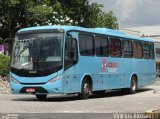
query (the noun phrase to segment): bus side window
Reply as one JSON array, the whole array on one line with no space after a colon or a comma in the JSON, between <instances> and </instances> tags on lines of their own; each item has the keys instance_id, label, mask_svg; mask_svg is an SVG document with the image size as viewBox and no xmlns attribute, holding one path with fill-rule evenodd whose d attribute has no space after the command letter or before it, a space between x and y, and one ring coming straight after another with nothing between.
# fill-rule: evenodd
<instances>
[{"instance_id":1,"label":"bus side window","mask_svg":"<svg viewBox=\"0 0 160 119\"><path fill-rule=\"evenodd\" d=\"M145 42L143 44L143 55L144 59L150 59L150 50L149 43Z\"/></svg>"},{"instance_id":2,"label":"bus side window","mask_svg":"<svg viewBox=\"0 0 160 119\"><path fill-rule=\"evenodd\" d=\"M122 52L123 50L123 57L126 58L132 58L133 56L133 52L132 41L130 40L124 39L122 43L123 43Z\"/></svg>"},{"instance_id":3,"label":"bus side window","mask_svg":"<svg viewBox=\"0 0 160 119\"><path fill-rule=\"evenodd\" d=\"M142 42L138 41L134 41L133 44L133 52L134 58L143 58L143 51L142 46Z\"/></svg>"},{"instance_id":4,"label":"bus side window","mask_svg":"<svg viewBox=\"0 0 160 119\"><path fill-rule=\"evenodd\" d=\"M99 56L104 57L109 55L108 46L108 38L106 37L96 36L95 39L95 45L96 49L95 47L96 51L96 55Z\"/></svg>"},{"instance_id":5,"label":"bus side window","mask_svg":"<svg viewBox=\"0 0 160 119\"><path fill-rule=\"evenodd\" d=\"M70 67L78 62L78 55L77 51L78 53L77 48L77 43L76 39L70 38L68 39L67 40L65 44L65 69L69 68Z\"/></svg>"},{"instance_id":6,"label":"bus side window","mask_svg":"<svg viewBox=\"0 0 160 119\"><path fill-rule=\"evenodd\" d=\"M121 57L122 56L122 52L121 49L122 51L121 46L121 40L118 38L113 38L115 37L111 38L110 39L109 50L111 58L112 57Z\"/></svg>"},{"instance_id":7,"label":"bus side window","mask_svg":"<svg viewBox=\"0 0 160 119\"><path fill-rule=\"evenodd\" d=\"M150 57L151 59L155 59L154 50L154 44L152 42L150 45Z\"/></svg>"}]
</instances>

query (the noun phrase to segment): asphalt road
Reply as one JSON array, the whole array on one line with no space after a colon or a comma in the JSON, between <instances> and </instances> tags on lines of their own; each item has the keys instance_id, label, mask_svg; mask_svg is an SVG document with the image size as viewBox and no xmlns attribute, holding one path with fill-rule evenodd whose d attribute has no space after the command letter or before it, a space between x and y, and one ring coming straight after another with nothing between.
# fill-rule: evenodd
<instances>
[{"instance_id":1,"label":"asphalt road","mask_svg":"<svg viewBox=\"0 0 160 119\"><path fill-rule=\"evenodd\" d=\"M96 116L101 116L101 118L105 118L107 117L109 118L114 117L114 114L121 113L144 113L147 111L160 109L160 81L156 82L158 83L139 89L137 93L133 95L125 94L118 90L116 91L109 91L104 95L97 96L95 95L91 96L90 99L86 100L79 100L77 96L76 95L64 96L52 96L54 95L48 96L48 98L44 101L37 101L37 100L34 95L23 95L1 94L0 97L0 112L2 115L0 117L7 116L5 115L9 113L14 114L19 114L20 112L20 117L25 119L31 117L35 119L46 117L50 118L51 117L56 117L56 119L59 117L63 119L65 118L69 119L81 117L83 114L83 119L87 119L91 118L93 119L98 117ZM41 113L37 117L37 113ZM9 115L12 116L14 115Z\"/></svg>"}]
</instances>

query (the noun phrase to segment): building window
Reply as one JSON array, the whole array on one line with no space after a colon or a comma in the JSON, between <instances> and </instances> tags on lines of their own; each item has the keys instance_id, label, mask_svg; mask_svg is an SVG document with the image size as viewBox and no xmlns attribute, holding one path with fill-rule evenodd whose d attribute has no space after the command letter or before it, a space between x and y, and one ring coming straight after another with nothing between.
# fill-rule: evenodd
<instances>
[{"instance_id":1,"label":"building window","mask_svg":"<svg viewBox=\"0 0 160 119\"><path fill-rule=\"evenodd\" d=\"M150 47L149 43L143 43L143 55L144 59L149 59L150 57Z\"/></svg>"},{"instance_id":2,"label":"building window","mask_svg":"<svg viewBox=\"0 0 160 119\"><path fill-rule=\"evenodd\" d=\"M109 48L109 52L111 57L121 57L122 56L121 45L121 40L117 38L110 38Z\"/></svg>"},{"instance_id":3,"label":"building window","mask_svg":"<svg viewBox=\"0 0 160 119\"><path fill-rule=\"evenodd\" d=\"M160 57L160 48L156 48L156 55L159 59Z\"/></svg>"},{"instance_id":4,"label":"building window","mask_svg":"<svg viewBox=\"0 0 160 119\"><path fill-rule=\"evenodd\" d=\"M80 47L80 54L82 55L89 56L93 56L94 54L94 40L92 39L94 39L92 35L82 34L80 34L79 37L79 41L80 45L79 43Z\"/></svg>"},{"instance_id":5,"label":"building window","mask_svg":"<svg viewBox=\"0 0 160 119\"><path fill-rule=\"evenodd\" d=\"M105 37L101 37L97 36L96 38L95 36L95 40L96 54L98 56L108 56L109 52L108 54L108 38Z\"/></svg>"},{"instance_id":6,"label":"building window","mask_svg":"<svg viewBox=\"0 0 160 119\"><path fill-rule=\"evenodd\" d=\"M133 54L135 58L142 58L143 57L142 46L142 42L138 41L134 41L133 44Z\"/></svg>"},{"instance_id":7,"label":"building window","mask_svg":"<svg viewBox=\"0 0 160 119\"><path fill-rule=\"evenodd\" d=\"M126 58L132 58L133 56L133 52L132 41L130 40L123 40L123 51L122 49L123 53L123 57Z\"/></svg>"}]
</instances>

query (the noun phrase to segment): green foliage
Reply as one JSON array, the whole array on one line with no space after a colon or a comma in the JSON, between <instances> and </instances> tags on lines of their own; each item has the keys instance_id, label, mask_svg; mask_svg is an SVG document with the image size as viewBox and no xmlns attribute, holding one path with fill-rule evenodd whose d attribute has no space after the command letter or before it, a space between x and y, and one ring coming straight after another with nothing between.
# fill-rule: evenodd
<instances>
[{"instance_id":1,"label":"green foliage","mask_svg":"<svg viewBox=\"0 0 160 119\"><path fill-rule=\"evenodd\" d=\"M9 63L10 57L5 55L0 55L0 76L3 77L7 76L7 75L9 72Z\"/></svg>"},{"instance_id":2,"label":"green foliage","mask_svg":"<svg viewBox=\"0 0 160 119\"><path fill-rule=\"evenodd\" d=\"M104 12L100 9L104 6L103 5L96 3L92 3L90 6L90 11L88 15L89 17L88 16L89 20L88 23L85 23L90 27L100 27L114 29L119 29L119 25L118 24L117 19L114 15L112 11L111 11L107 13L108 12Z\"/></svg>"},{"instance_id":3,"label":"green foliage","mask_svg":"<svg viewBox=\"0 0 160 119\"><path fill-rule=\"evenodd\" d=\"M119 24L118 26L117 18L114 16L112 11L111 11L107 13L105 12L101 12L103 13L99 14L97 24L96 22L96 27L104 27L112 29L119 29Z\"/></svg>"},{"instance_id":4,"label":"green foliage","mask_svg":"<svg viewBox=\"0 0 160 119\"><path fill-rule=\"evenodd\" d=\"M47 25L73 25L85 27L104 27L109 28L118 29L118 25L116 17L114 16L112 12L106 13L107 12L102 12L101 8L104 7L100 4L96 3L89 4L89 0L0 0L0 35L3 39L7 37L14 37L15 32L20 29L26 27L34 26Z\"/></svg>"},{"instance_id":5,"label":"green foliage","mask_svg":"<svg viewBox=\"0 0 160 119\"><path fill-rule=\"evenodd\" d=\"M101 12L102 12L101 9L103 6L101 4L93 3L92 3L89 8L88 14L86 15L87 17L86 16L87 20L84 21L84 24L88 27L92 28L97 27L96 25L98 21L98 17Z\"/></svg>"}]
</instances>

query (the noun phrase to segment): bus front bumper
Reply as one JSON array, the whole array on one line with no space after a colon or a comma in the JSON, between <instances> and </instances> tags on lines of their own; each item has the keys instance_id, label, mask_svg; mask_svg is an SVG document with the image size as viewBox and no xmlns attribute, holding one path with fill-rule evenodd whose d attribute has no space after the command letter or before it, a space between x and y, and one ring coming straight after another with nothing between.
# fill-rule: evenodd
<instances>
[{"instance_id":1,"label":"bus front bumper","mask_svg":"<svg viewBox=\"0 0 160 119\"><path fill-rule=\"evenodd\" d=\"M63 94L64 90L63 92L63 84L62 79L60 80L55 81L57 82L52 83L48 82L44 84L39 85L35 84L37 85L33 84L22 84L18 82L19 83L15 83L11 81L10 80L10 85L11 93L14 94Z\"/></svg>"}]
</instances>

